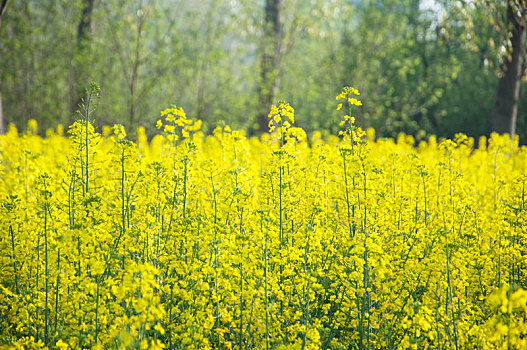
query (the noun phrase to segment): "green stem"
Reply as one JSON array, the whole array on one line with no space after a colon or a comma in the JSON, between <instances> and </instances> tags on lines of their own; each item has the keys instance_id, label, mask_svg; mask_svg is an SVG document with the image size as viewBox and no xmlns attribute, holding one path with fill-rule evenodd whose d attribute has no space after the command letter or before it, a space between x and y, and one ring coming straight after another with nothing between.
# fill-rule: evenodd
<instances>
[{"instance_id":1,"label":"green stem","mask_svg":"<svg viewBox=\"0 0 527 350\"><path fill-rule=\"evenodd\" d=\"M100 281L101 277L100 275L97 279L96 301L96 320L95 337L95 341L96 345L98 343L99 325L99 306L100 286Z\"/></svg>"},{"instance_id":2,"label":"green stem","mask_svg":"<svg viewBox=\"0 0 527 350\"><path fill-rule=\"evenodd\" d=\"M217 340L217 345L218 349L221 349L221 337L218 331L220 326L220 305L218 268L219 260L218 255L218 251L217 224L217 207L216 192L215 188L212 173L210 177L212 187L214 207L214 253L215 256L214 261L215 286L216 304L216 316L215 314L216 321L215 328L216 326Z\"/></svg>"},{"instance_id":3,"label":"green stem","mask_svg":"<svg viewBox=\"0 0 527 350\"><path fill-rule=\"evenodd\" d=\"M126 229L126 220L125 199L126 201L125 194L125 151L123 147L121 158L121 195L122 199L121 203L122 217L122 223L121 236L124 236Z\"/></svg>"},{"instance_id":4,"label":"green stem","mask_svg":"<svg viewBox=\"0 0 527 350\"><path fill-rule=\"evenodd\" d=\"M183 219L187 218L186 217L186 213L187 195L187 186L188 176L187 172L188 170L188 158L185 158L184 161L184 174L183 193Z\"/></svg>"},{"instance_id":5,"label":"green stem","mask_svg":"<svg viewBox=\"0 0 527 350\"><path fill-rule=\"evenodd\" d=\"M45 255L45 274L46 278L45 283L45 327L44 342L46 346L49 342L48 325L49 311L48 307L49 289L49 272L48 249L48 234L47 230L48 224L48 205L47 200L44 206L44 221Z\"/></svg>"},{"instance_id":6,"label":"green stem","mask_svg":"<svg viewBox=\"0 0 527 350\"><path fill-rule=\"evenodd\" d=\"M16 256L15 251L15 244L14 233L12 227L12 225L9 226L9 231L11 235L12 251L12 256L14 272L15 289L15 293L19 295L18 278L18 273Z\"/></svg>"},{"instance_id":7,"label":"green stem","mask_svg":"<svg viewBox=\"0 0 527 350\"><path fill-rule=\"evenodd\" d=\"M89 137L90 111L90 107L92 95L92 91L90 90L87 95L87 101L85 107L85 115L86 121L85 119L86 124L85 131L85 149L86 157L85 168L86 182L85 186L86 190L85 189L86 194L89 193Z\"/></svg>"},{"instance_id":8,"label":"green stem","mask_svg":"<svg viewBox=\"0 0 527 350\"><path fill-rule=\"evenodd\" d=\"M348 180L347 167L345 150L341 152L343 159L344 180L345 184L345 194L346 196L347 210L348 226L350 238L353 239L354 235L354 234L352 226L352 221L351 206L349 197Z\"/></svg>"},{"instance_id":9,"label":"green stem","mask_svg":"<svg viewBox=\"0 0 527 350\"><path fill-rule=\"evenodd\" d=\"M36 335L37 341L40 337L39 333L40 329L40 298L39 287L40 265L40 234L37 234L37 258L35 282L35 290L36 298L35 296L36 301L35 302L36 306L35 315Z\"/></svg>"},{"instance_id":10,"label":"green stem","mask_svg":"<svg viewBox=\"0 0 527 350\"><path fill-rule=\"evenodd\" d=\"M447 306L450 305L451 310L450 311L452 319L452 323L454 328L454 339L456 350L458 349L458 344L457 323L455 317L455 313L453 301L453 294L451 282L450 267L450 259L449 246L447 242L446 251L447 259L446 259L448 291Z\"/></svg>"},{"instance_id":11,"label":"green stem","mask_svg":"<svg viewBox=\"0 0 527 350\"><path fill-rule=\"evenodd\" d=\"M55 305L55 309L54 328L54 332L56 335L57 330L58 318L59 311L58 306L59 299L60 279L60 250L59 248L57 255L57 275L56 286Z\"/></svg>"},{"instance_id":12,"label":"green stem","mask_svg":"<svg viewBox=\"0 0 527 350\"><path fill-rule=\"evenodd\" d=\"M270 345L269 330L269 315L268 311L269 307L268 294L268 233L265 229L265 235L264 258L264 282L265 298L264 296L265 302L265 313L266 335L266 350L269 350ZM262 213L261 222L261 230L263 231L264 227L263 222L263 215Z\"/></svg>"},{"instance_id":13,"label":"green stem","mask_svg":"<svg viewBox=\"0 0 527 350\"><path fill-rule=\"evenodd\" d=\"M242 349L243 341L243 265L244 264L240 263L240 322L239 345L239 349Z\"/></svg>"}]
</instances>

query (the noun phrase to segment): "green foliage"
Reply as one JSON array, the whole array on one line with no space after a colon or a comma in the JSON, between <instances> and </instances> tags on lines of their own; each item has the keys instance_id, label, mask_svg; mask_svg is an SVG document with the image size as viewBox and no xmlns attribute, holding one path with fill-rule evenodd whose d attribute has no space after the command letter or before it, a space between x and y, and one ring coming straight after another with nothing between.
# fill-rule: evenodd
<instances>
[{"instance_id":1,"label":"green foliage","mask_svg":"<svg viewBox=\"0 0 527 350\"><path fill-rule=\"evenodd\" d=\"M73 121L81 87L89 81L99 81L104 92L97 117L97 125L125 124L130 130L142 125L151 137L158 106L176 104L185 107L189 115L203 120L206 131L210 132L224 121L239 129L254 130L258 111L258 88L262 82L259 73L265 2L255 0L217 1L165 0L124 2L118 0L96 1L91 18L91 31L80 50L77 46L77 29L81 20L84 1L27 1L10 3L0 29L0 86L3 98L4 124L15 123L18 129L24 129L29 119L37 119L42 134L59 123L68 125ZM489 115L494 105L498 78L507 45L504 2L480 1L477 5L459 0L440 0L429 2L414 0L388 0L332 1L283 1L282 8L283 37L280 50L281 64L276 100L284 99L297 106L297 118L308 131L323 130L335 133L339 117L327 97L338 93L337 87L352 84L361 89L366 108L357 117L358 125L376 128L378 136L393 137L402 132L413 134L419 140L433 135L451 137L460 131L472 136L490 133ZM526 103L519 103L517 130L522 141L527 137Z\"/></svg>"}]
</instances>

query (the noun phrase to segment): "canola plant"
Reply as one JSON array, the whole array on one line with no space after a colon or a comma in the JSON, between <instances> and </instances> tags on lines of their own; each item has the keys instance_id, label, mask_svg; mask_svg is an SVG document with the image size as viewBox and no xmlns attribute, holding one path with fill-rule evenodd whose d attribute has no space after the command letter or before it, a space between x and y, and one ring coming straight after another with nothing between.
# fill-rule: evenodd
<instances>
[{"instance_id":1,"label":"canola plant","mask_svg":"<svg viewBox=\"0 0 527 350\"><path fill-rule=\"evenodd\" d=\"M525 200L527 149L505 135L475 140L458 134L454 140L430 139L415 146L411 136L400 135L398 139L375 139L373 129L366 132L355 126L353 112L362 105L358 90L346 87L337 98L337 108L345 110L339 135L324 139L317 132L309 139L294 123L294 109L283 101L272 107L269 117L270 132L257 140L226 126L207 136L200 131L201 122L190 120L179 106L164 110L157 125L161 132L148 143L143 129L139 128L136 143L128 140L124 127L117 125L97 134L90 120L97 89L92 87L83 106L84 118L71 126L66 137L61 128L44 138L35 136L36 123L31 122L25 134L12 129L0 138L0 344L8 348L233 349L527 349L527 289L526 270L527 208Z\"/></svg>"}]
</instances>

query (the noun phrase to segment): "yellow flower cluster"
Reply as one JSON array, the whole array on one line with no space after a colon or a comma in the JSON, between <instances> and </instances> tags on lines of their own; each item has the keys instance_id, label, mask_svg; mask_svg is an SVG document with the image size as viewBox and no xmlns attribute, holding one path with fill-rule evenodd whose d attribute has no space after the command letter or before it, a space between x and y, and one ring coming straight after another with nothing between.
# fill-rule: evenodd
<instances>
[{"instance_id":1,"label":"yellow flower cluster","mask_svg":"<svg viewBox=\"0 0 527 350\"><path fill-rule=\"evenodd\" d=\"M527 347L527 208L526 197L527 149L504 135L477 140L458 134L454 140L431 140L414 145L412 136L374 141L374 131L368 131L368 141L355 142L351 152L346 137L331 136L325 140L316 132L308 143L304 130L293 127L294 110L282 102L270 112L271 125L286 130L290 138L277 143L274 135L248 139L244 133L226 126L205 137L178 107L163 111L160 125L196 131L175 143L171 129L147 142L143 129L138 130L137 144L127 140L122 126L113 127L114 135L100 136L89 122L75 122L67 138L51 131L45 140L31 133L18 134L12 127L0 140L0 345L14 348L255 349L346 349L503 348L522 349ZM343 99L359 92L351 89L343 91ZM352 116L344 120L353 125Z\"/></svg>"},{"instance_id":2,"label":"yellow flower cluster","mask_svg":"<svg viewBox=\"0 0 527 350\"><path fill-rule=\"evenodd\" d=\"M357 89L349 87L344 87L342 91L339 95L336 96L336 100L343 99L347 99L345 98L352 99L347 96L353 95L360 96L360 92Z\"/></svg>"},{"instance_id":3,"label":"yellow flower cluster","mask_svg":"<svg viewBox=\"0 0 527 350\"><path fill-rule=\"evenodd\" d=\"M348 106L348 114L344 116L343 120L338 124L341 126L345 126L345 130L339 131L338 135L343 137L348 138L351 144L351 150L353 151L354 144L361 140L366 134L361 128L355 126L355 117L350 116L352 107L354 106L358 107L362 106L362 102L353 97L348 97L352 95L359 96L360 92L356 88L345 87L340 94L336 96L336 100L342 99L346 99ZM338 103L337 110L341 110L342 106L342 103Z\"/></svg>"},{"instance_id":4,"label":"yellow flower cluster","mask_svg":"<svg viewBox=\"0 0 527 350\"><path fill-rule=\"evenodd\" d=\"M279 131L285 133L294 123L294 109L286 102L281 101L276 105L272 105L268 118L270 119L269 124L269 132L273 132L278 124L280 126Z\"/></svg>"},{"instance_id":5,"label":"yellow flower cluster","mask_svg":"<svg viewBox=\"0 0 527 350\"><path fill-rule=\"evenodd\" d=\"M191 132L197 131L201 129L202 122L203 121L199 120L195 122L189 119L187 119L186 114L182 108L180 107L173 106L162 111L160 116L165 118L165 124L161 119L157 121L156 126L160 130L163 126L163 131L167 133L172 134L171 138L175 141L177 141L179 137L176 133L177 128L181 128L181 134L183 138L189 138Z\"/></svg>"}]
</instances>

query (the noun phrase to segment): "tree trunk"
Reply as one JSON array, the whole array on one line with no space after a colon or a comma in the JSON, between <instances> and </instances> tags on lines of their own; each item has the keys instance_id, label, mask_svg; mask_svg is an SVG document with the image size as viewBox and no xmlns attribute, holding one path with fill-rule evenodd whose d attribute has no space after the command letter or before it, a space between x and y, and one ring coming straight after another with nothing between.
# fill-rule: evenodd
<instances>
[{"instance_id":1,"label":"tree trunk","mask_svg":"<svg viewBox=\"0 0 527 350\"><path fill-rule=\"evenodd\" d=\"M264 28L261 67L261 81L258 88L259 102L259 109L257 117L258 129L261 133L268 130L268 123L267 116L274 99L280 83L279 74L281 62L282 27L280 19L281 11L281 0L266 0L265 5L265 11Z\"/></svg>"},{"instance_id":2,"label":"tree trunk","mask_svg":"<svg viewBox=\"0 0 527 350\"><path fill-rule=\"evenodd\" d=\"M1 80L0 83L0 135L1 135L5 132L4 127L3 108L2 104L1 85ZM8 0L2 0L0 4L0 29L1 27L2 19L6 11L7 5ZM0 44L1 42L1 37L0 39Z\"/></svg>"},{"instance_id":3,"label":"tree trunk","mask_svg":"<svg viewBox=\"0 0 527 350\"><path fill-rule=\"evenodd\" d=\"M8 0L2 0L0 3L0 25L1 25L3 14L4 16L7 6Z\"/></svg>"},{"instance_id":4,"label":"tree trunk","mask_svg":"<svg viewBox=\"0 0 527 350\"><path fill-rule=\"evenodd\" d=\"M502 134L509 133L512 137L515 133L520 86L520 82L523 74L524 46L526 35L526 10L527 6L523 3L514 5L513 0L509 0L507 4L507 17L509 29L511 33L511 41L510 56L506 58L503 68L503 73L499 80L495 106L493 110L491 118L492 126L492 131Z\"/></svg>"},{"instance_id":5,"label":"tree trunk","mask_svg":"<svg viewBox=\"0 0 527 350\"><path fill-rule=\"evenodd\" d=\"M86 44L89 39L89 34L91 33L92 23L92 16L95 0L82 0L82 8L81 17L77 29L77 39L73 67L73 76L72 97L71 101L72 105L72 110L75 114L82 102L82 98L84 95L84 87L88 83L80 80L84 79L83 64L80 60L86 48Z\"/></svg>"},{"instance_id":6,"label":"tree trunk","mask_svg":"<svg viewBox=\"0 0 527 350\"><path fill-rule=\"evenodd\" d=\"M138 83L140 66L142 62L140 55L142 47L142 43L143 27L145 23L145 13L144 8L141 7L138 11L140 14L138 18L137 37L135 49L135 57L133 62L132 73L129 82L130 99L129 112L129 123L128 127L130 132L134 131L134 127L136 111L136 91Z\"/></svg>"}]
</instances>

